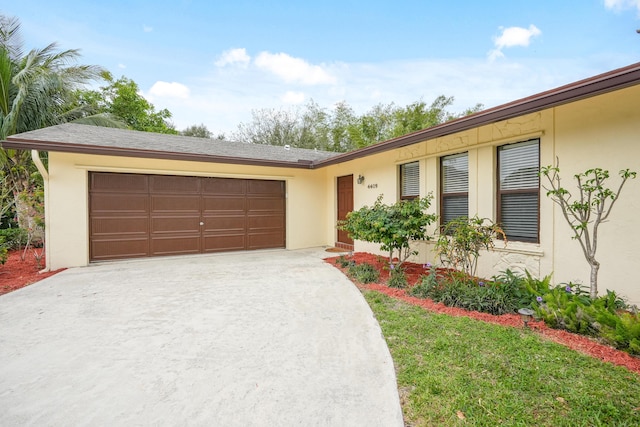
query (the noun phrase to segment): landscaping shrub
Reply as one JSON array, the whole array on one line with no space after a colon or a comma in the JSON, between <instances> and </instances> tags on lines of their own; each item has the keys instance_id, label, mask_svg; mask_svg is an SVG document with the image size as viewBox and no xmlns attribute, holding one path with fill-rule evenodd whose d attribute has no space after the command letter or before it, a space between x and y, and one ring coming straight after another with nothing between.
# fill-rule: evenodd
<instances>
[{"instance_id":1,"label":"landscaping shrub","mask_svg":"<svg viewBox=\"0 0 640 427\"><path fill-rule=\"evenodd\" d=\"M19 228L8 228L4 229L0 229L0 237L3 237L5 242L5 246L7 250L18 250L23 248L27 244L28 240L28 234L26 230Z\"/></svg>"},{"instance_id":2,"label":"landscaping shrub","mask_svg":"<svg viewBox=\"0 0 640 427\"><path fill-rule=\"evenodd\" d=\"M379 278L379 272L373 265L366 263L360 264L354 264L349 267L348 272L349 275L358 281L365 284L370 283L377 282Z\"/></svg>"},{"instance_id":3,"label":"landscaping shrub","mask_svg":"<svg viewBox=\"0 0 640 427\"><path fill-rule=\"evenodd\" d=\"M348 259L345 255L340 255L335 262L337 266L338 264L341 268L345 268L355 263L353 261Z\"/></svg>"},{"instance_id":4,"label":"landscaping shrub","mask_svg":"<svg viewBox=\"0 0 640 427\"><path fill-rule=\"evenodd\" d=\"M408 284L404 268L401 266L393 266L392 264L391 268L388 282L388 286L403 289L408 287Z\"/></svg>"},{"instance_id":5,"label":"landscaping shrub","mask_svg":"<svg viewBox=\"0 0 640 427\"><path fill-rule=\"evenodd\" d=\"M607 294L594 299L590 298L589 293L579 285L570 284L557 286L537 296L534 306L537 315L551 327L601 338L610 345L633 354L640 354L640 318L637 311L627 311L626 303L614 291L607 291Z\"/></svg>"},{"instance_id":6,"label":"landscaping shrub","mask_svg":"<svg viewBox=\"0 0 640 427\"><path fill-rule=\"evenodd\" d=\"M459 271L446 271L439 277L433 267L430 274L424 277L422 281L410 291L411 295L424 298L429 298L436 302L441 302L446 305L476 311L484 312L496 315L515 312L522 307L530 304L530 296L525 285L525 280L508 270L504 273L490 281L483 281Z\"/></svg>"},{"instance_id":7,"label":"landscaping shrub","mask_svg":"<svg viewBox=\"0 0 640 427\"><path fill-rule=\"evenodd\" d=\"M8 251L7 246L5 242L5 238L4 236L0 236L0 264L4 264L7 260L8 256Z\"/></svg>"}]
</instances>

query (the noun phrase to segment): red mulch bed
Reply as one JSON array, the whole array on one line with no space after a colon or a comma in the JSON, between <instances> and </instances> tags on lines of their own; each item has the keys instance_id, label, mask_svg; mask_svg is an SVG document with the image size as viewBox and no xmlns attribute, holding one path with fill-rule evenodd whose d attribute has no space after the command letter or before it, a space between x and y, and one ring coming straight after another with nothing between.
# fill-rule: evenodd
<instances>
[{"instance_id":1,"label":"red mulch bed","mask_svg":"<svg viewBox=\"0 0 640 427\"><path fill-rule=\"evenodd\" d=\"M9 256L7 261L4 265L0 265L0 295L19 289L62 271L63 269L42 273L38 272L46 265L46 260L44 256L41 260L41 267L39 269L35 258L31 250L27 251L24 261L21 258L24 252L22 251L13 251L9 252Z\"/></svg>"},{"instance_id":2,"label":"red mulch bed","mask_svg":"<svg viewBox=\"0 0 640 427\"><path fill-rule=\"evenodd\" d=\"M470 311L454 307L448 307L441 303L436 303L429 299L422 299L408 295L405 290L393 288L384 285L389 276L388 258L366 253L355 253L349 259L354 260L358 263L366 262L375 266L380 272L380 283L374 284L363 284L354 282L361 289L377 291L410 304L422 307L430 311L455 316L463 316L495 324L512 327L523 328L523 322L518 314L493 315L485 313ZM549 328L543 321L529 321L530 328L546 338L580 352L613 364L626 367L630 370L640 374L640 359L629 354L606 345L599 343L588 337L561 330ZM423 265L412 263L403 263L410 287L414 285L419 281L421 276L428 272ZM325 261L346 273L346 269L340 268L335 262L338 257L325 258Z\"/></svg>"}]
</instances>

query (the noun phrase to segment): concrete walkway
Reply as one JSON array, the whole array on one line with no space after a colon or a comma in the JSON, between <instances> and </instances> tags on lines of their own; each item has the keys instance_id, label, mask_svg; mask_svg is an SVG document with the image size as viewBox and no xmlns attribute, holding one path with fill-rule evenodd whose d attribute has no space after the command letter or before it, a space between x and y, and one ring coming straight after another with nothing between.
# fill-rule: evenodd
<instances>
[{"instance_id":1,"label":"concrete walkway","mask_svg":"<svg viewBox=\"0 0 640 427\"><path fill-rule=\"evenodd\" d=\"M392 360L376 321L359 291L337 270L320 259L331 255L319 249L299 251L266 251L166 258L102 264L68 270L35 284L0 297L0 426L67 426L403 426Z\"/></svg>"}]
</instances>

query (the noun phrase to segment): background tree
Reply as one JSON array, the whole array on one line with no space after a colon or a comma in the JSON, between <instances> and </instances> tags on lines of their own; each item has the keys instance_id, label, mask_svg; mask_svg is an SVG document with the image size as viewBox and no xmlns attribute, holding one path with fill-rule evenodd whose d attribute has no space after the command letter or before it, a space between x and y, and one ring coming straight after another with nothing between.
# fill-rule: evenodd
<instances>
[{"instance_id":1,"label":"background tree","mask_svg":"<svg viewBox=\"0 0 640 427\"><path fill-rule=\"evenodd\" d=\"M296 147L342 152L349 151L430 127L480 110L483 106L479 104L459 114L453 114L446 109L453 104L453 97L439 96L429 105L423 101L417 101L405 107L399 107L394 104L377 104L364 114L358 116L346 102L339 102L331 109L322 108L312 100L301 110L260 109L252 111L252 121L248 123L241 123L232 135L232 139L251 143L277 145L288 145Z\"/></svg>"},{"instance_id":2,"label":"background tree","mask_svg":"<svg viewBox=\"0 0 640 427\"><path fill-rule=\"evenodd\" d=\"M153 104L143 97L136 82L123 76L115 81L110 72L102 71L101 76L108 84L97 91L93 90L80 90L75 93L75 105L98 113L103 117L114 119L123 123L129 129L148 132L171 134L178 134L178 132L170 121L172 114L168 109L156 110Z\"/></svg>"},{"instance_id":3,"label":"background tree","mask_svg":"<svg viewBox=\"0 0 640 427\"><path fill-rule=\"evenodd\" d=\"M188 136L204 138L213 138L213 135L204 124L198 125L191 125L179 133L184 136Z\"/></svg>"},{"instance_id":4,"label":"background tree","mask_svg":"<svg viewBox=\"0 0 640 427\"><path fill-rule=\"evenodd\" d=\"M20 32L20 24L18 19L0 15L0 139L5 139L7 136L65 122L79 114L71 102L75 90L90 81L99 78L103 68L87 65L72 65L79 57L79 50L59 50L55 42L41 49L33 49L25 54ZM29 153L22 150L0 149L0 172L4 177L4 185L13 193L13 203L17 205L21 203L17 196L29 188L38 178ZM23 219L19 216L19 224L26 226Z\"/></svg>"}]
</instances>

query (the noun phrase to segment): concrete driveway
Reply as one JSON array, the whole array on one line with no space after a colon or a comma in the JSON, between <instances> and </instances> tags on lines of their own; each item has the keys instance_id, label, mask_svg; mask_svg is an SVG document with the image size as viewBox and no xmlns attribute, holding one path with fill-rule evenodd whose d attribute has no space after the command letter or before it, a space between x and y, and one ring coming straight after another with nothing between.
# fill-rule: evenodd
<instances>
[{"instance_id":1,"label":"concrete driveway","mask_svg":"<svg viewBox=\"0 0 640 427\"><path fill-rule=\"evenodd\" d=\"M359 291L336 269L321 260L329 254L320 249L298 251L281 250L167 258L102 264L68 270L35 284L0 297L0 425L67 426L145 426L150 425L259 426L403 426L392 360L376 321Z\"/></svg>"}]
</instances>

